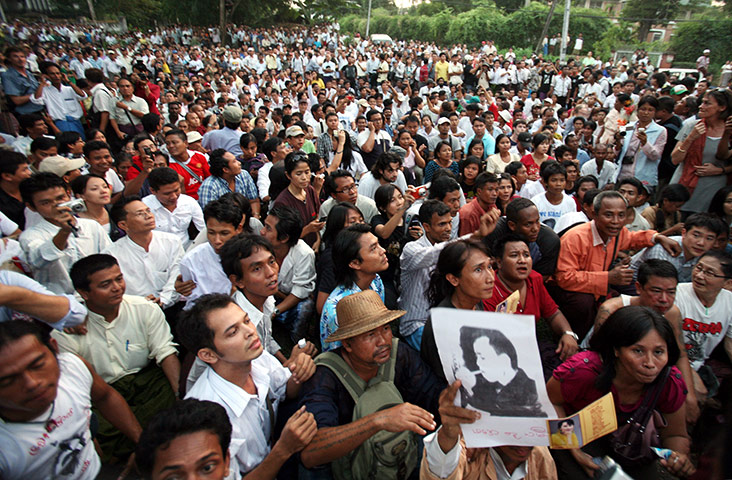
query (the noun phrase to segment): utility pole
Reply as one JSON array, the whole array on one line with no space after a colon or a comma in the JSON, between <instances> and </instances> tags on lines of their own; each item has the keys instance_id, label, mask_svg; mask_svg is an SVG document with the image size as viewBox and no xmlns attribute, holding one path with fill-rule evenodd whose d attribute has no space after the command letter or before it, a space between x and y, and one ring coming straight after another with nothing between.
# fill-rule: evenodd
<instances>
[{"instance_id":1,"label":"utility pole","mask_svg":"<svg viewBox=\"0 0 732 480\"><path fill-rule=\"evenodd\" d=\"M370 18L371 12L372 0L369 0L368 5L367 23L366 28L366 38L368 41L369 36L370 24Z\"/></svg>"},{"instance_id":2,"label":"utility pole","mask_svg":"<svg viewBox=\"0 0 732 480\"><path fill-rule=\"evenodd\" d=\"M97 19L93 3L93 0L87 0L87 2L90 14L92 21L96 22L98 20Z\"/></svg>"},{"instance_id":3,"label":"utility pole","mask_svg":"<svg viewBox=\"0 0 732 480\"><path fill-rule=\"evenodd\" d=\"M219 33L221 37L222 45L226 45L226 23L225 0L219 0Z\"/></svg>"},{"instance_id":4,"label":"utility pole","mask_svg":"<svg viewBox=\"0 0 732 480\"><path fill-rule=\"evenodd\" d=\"M558 0L553 0L546 20L541 34L538 41L535 51L536 54L542 49L543 41L547 34L550 23Z\"/></svg>"},{"instance_id":5,"label":"utility pole","mask_svg":"<svg viewBox=\"0 0 732 480\"><path fill-rule=\"evenodd\" d=\"M560 64L564 64L566 58L567 42L570 13L571 0L565 0L565 7L563 19L562 34L560 56Z\"/></svg>"}]
</instances>

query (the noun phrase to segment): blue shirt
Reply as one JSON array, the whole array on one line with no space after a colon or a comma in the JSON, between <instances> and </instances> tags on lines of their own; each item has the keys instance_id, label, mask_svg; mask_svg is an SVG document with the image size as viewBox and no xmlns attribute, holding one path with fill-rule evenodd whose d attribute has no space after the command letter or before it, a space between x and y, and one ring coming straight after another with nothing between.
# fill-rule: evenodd
<instances>
[{"instance_id":1,"label":"blue shirt","mask_svg":"<svg viewBox=\"0 0 732 480\"><path fill-rule=\"evenodd\" d=\"M228 182L222 178L212 175L205 179L199 188L198 193L198 201L201 208L205 207L208 203L219 198L224 195L231 192ZM240 193L251 200L258 199L258 191L250 174L246 171L243 171L234 178L235 182L235 192Z\"/></svg>"},{"instance_id":2,"label":"blue shirt","mask_svg":"<svg viewBox=\"0 0 732 480\"><path fill-rule=\"evenodd\" d=\"M209 151L221 148L231 153L236 157L242 155L241 148L239 142L240 138L243 134L243 132L239 130L233 130L224 126L224 128L207 132L204 136L202 142L202 146Z\"/></svg>"},{"instance_id":3,"label":"blue shirt","mask_svg":"<svg viewBox=\"0 0 732 480\"><path fill-rule=\"evenodd\" d=\"M495 139L491 135L486 132L483 137L482 141L484 148L484 152L482 160L486 160L487 156L491 155L495 153ZM467 156L469 153L469 147L476 135L472 135L466 142L464 152Z\"/></svg>"},{"instance_id":4,"label":"blue shirt","mask_svg":"<svg viewBox=\"0 0 732 480\"><path fill-rule=\"evenodd\" d=\"M349 287L338 285L329 295L323 307L320 324L320 333L322 352L330 351L340 347L341 341L327 342L326 339L337 330L338 326L336 311L336 305L343 297L362 291L356 284ZM375 278L371 283L369 288L377 292L383 301L385 300L384 285L378 273Z\"/></svg>"},{"instance_id":5,"label":"blue shirt","mask_svg":"<svg viewBox=\"0 0 732 480\"><path fill-rule=\"evenodd\" d=\"M2 73L2 83L6 94L10 96L22 96L34 94L38 87L39 83L30 71L26 71L26 77L12 67ZM27 114L43 111L43 105L34 104L29 100L24 104L19 106L15 106L15 111L19 114Z\"/></svg>"}]
</instances>

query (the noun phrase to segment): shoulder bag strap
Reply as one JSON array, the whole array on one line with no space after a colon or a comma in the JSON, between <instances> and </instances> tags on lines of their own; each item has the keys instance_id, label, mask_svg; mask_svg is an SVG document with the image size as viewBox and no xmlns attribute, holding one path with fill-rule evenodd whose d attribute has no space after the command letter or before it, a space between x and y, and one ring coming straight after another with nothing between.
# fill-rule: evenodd
<instances>
[{"instance_id":1,"label":"shoulder bag strap","mask_svg":"<svg viewBox=\"0 0 732 480\"><path fill-rule=\"evenodd\" d=\"M203 181L200 176L199 176L194 172L185 164L170 156L170 159L174 161L190 174L190 175L200 183L204 182Z\"/></svg>"},{"instance_id":2,"label":"shoulder bag strap","mask_svg":"<svg viewBox=\"0 0 732 480\"><path fill-rule=\"evenodd\" d=\"M318 356L315 360L316 365L321 365L326 367L335 373L337 377L349 393L356 403L358 400L363 393L366 387L366 383L359 377L353 371L346 363L341 356L333 352L324 352Z\"/></svg>"},{"instance_id":3,"label":"shoulder bag strap","mask_svg":"<svg viewBox=\"0 0 732 480\"><path fill-rule=\"evenodd\" d=\"M650 419L651 415L652 415L660 395L664 388L669 375L671 367L666 367L660 375L660 379L653 389L646 393L642 405L638 408L629 421L630 422L637 421L637 423L645 427ZM640 418L635 419L637 414Z\"/></svg>"}]
</instances>

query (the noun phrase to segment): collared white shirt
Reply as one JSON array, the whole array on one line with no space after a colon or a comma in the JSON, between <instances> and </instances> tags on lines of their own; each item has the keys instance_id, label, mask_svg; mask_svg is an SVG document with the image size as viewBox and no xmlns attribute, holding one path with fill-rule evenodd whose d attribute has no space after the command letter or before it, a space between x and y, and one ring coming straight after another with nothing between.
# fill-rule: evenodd
<instances>
[{"instance_id":1,"label":"collared white shirt","mask_svg":"<svg viewBox=\"0 0 732 480\"><path fill-rule=\"evenodd\" d=\"M193 306L194 301L203 295L213 293L220 293L228 295L231 291L231 283L222 268L219 255L215 251L209 242L193 247L186 253L181 260L180 265L180 273L184 282L191 280L195 281L196 286L192 292L186 299L185 311L189 309Z\"/></svg>"},{"instance_id":2,"label":"collared white shirt","mask_svg":"<svg viewBox=\"0 0 732 480\"><path fill-rule=\"evenodd\" d=\"M554 94L560 97L566 97L568 94L571 87L572 80L569 76L555 75L553 81Z\"/></svg>"},{"instance_id":3,"label":"collared white shirt","mask_svg":"<svg viewBox=\"0 0 732 480\"><path fill-rule=\"evenodd\" d=\"M93 98L93 107L96 112L108 112L111 114L115 107L116 100L114 94L103 84L97 84L90 91Z\"/></svg>"},{"instance_id":4,"label":"collared white shirt","mask_svg":"<svg viewBox=\"0 0 732 480\"><path fill-rule=\"evenodd\" d=\"M181 194L177 202L177 206L172 212L162 205L152 193L141 200L151 209L155 217L156 225L156 231L167 232L176 235L180 240L184 248L187 248L191 242L188 231L190 223L193 222L197 229L201 231L206 228L201 207L196 200L185 194Z\"/></svg>"},{"instance_id":5,"label":"collared white shirt","mask_svg":"<svg viewBox=\"0 0 732 480\"><path fill-rule=\"evenodd\" d=\"M300 299L305 299L314 291L316 278L315 259L314 251L302 240L298 240L297 244L290 248L280 267L278 278L279 289L284 293L293 295Z\"/></svg>"},{"instance_id":6,"label":"collared white shirt","mask_svg":"<svg viewBox=\"0 0 732 480\"><path fill-rule=\"evenodd\" d=\"M61 350L79 355L88 361L107 383L112 383L128 375L137 373L154 359L158 365L166 358L177 353L170 328L161 309L155 304L139 296L124 295L117 317L109 323L99 314L89 311L87 325L87 334L77 335L55 331L51 334L57 341Z\"/></svg>"},{"instance_id":7,"label":"collared white shirt","mask_svg":"<svg viewBox=\"0 0 732 480\"><path fill-rule=\"evenodd\" d=\"M178 238L170 233L153 231L152 239L147 251L127 236L121 238L109 246L105 251L117 259L127 285L127 293L144 297L151 294L160 299L164 308L171 306L181 297L174 289L175 281L180 271L180 261L183 257L184 251Z\"/></svg>"},{"instance_id":8,"label":"collared white shirt","mask_svg":"<svg viewBox=\"0 0 732 480\"><path fill-rule=\"evenodd\" d=\"M111 114L111 118L121 125L140 125L142 120L131 113L132 109L140 111L145 114L149 113L149 106L145 100L137 96L133 95L130 100L122 99L116 100L114 103L114 107ZM128 110L116 106L116 101L119 101L128 106L130 110Z\"/></svg>"},{"instance_id":9,"label":"collared white shirt","mask_svg":"<svg viewBox=\"0 0 732 480\"><path fill-rule=\"evenodd\" d=\"M82 118L83 113L80 101L86 98L86 94L80 96L74 91L72 87L62 84L60 90L52 85L46 85L42 91L41 98L36 98L35 95L31 95L30 99L34 104L45 105L49 115L54 120L58 120L65 121L68 115L76 119Z\"/></svg>"},{"instance_id":10,"label":"collared white shirt","mask_svg":"<svg viewBox=\"0 0 732 480\"><path fill-rule=\"evenodd\" d=\"M247 298L241 291L237 290L232 296L234 301L243 311L247 313L251 321L255 324L260 340L266 351L273 355L282 349L272 336L272 325L271 321L276 304L273 296L269 296L265 301L262 311L258 310Z\"/></svg>"},{"instance_id":11,"label":"collared white shirt","mask_svg":"<svg viewBox=\"0 0 732 480\"><path fill-rule=\"evenodd\" d=\"M37 223L23 232L19 239L22 248L34 275L34 279L56 294L74 294L74 289L68 272L73 264L78 260L90 255L100 253L111 245L111 241L101 225L97 222L89 219L77 218L78 235L70 234L67 240L67 247L60 251L52 241L61 228L42 218Z\"/></svg>"},{"instance_id":12,"label":"collared white shirt","mask_svg":"<svg viewBox=\"0 0 732 480\"><path fill-rule=\"evenodd\" d=\"M608 183L612 183L614 178L617 166L613 163L607 160L603 161L603 166L600 172L598 172L596 159L592 159L584 163L580 170L582 176L591 175L595 176L598 180L598 188L603 189Z\"/></svg>"},{"instance_id":13,"label":"collared white shirt","mask_svg":"<svg viewBox=\"0 0 732 480\"><path fill-rule=\"evenodd\" d=\"M273 411L277 412L277 405L286 396L286 386L291 374L289 370L283 367L277 359L264 350L262 355L251 362L251 375L257 390L256 395L252 395L218 375L209 365L188 392L185 398L193 398L215 402L224 407L232 425L231 443L229 449L231 456L230 468L234 474L229 477L238 478L258 466L270 452L271 429L272 421L267 403L271 401Z\"/></svg>"}]
</instances>

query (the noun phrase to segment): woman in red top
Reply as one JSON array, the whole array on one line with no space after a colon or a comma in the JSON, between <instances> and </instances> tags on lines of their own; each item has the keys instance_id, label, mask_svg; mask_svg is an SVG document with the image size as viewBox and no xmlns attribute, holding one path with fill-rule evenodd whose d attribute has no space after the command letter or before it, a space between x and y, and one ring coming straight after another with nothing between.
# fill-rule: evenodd
<instances>
[{"instance_id":1,"label":"woman in red top","mask_svg":"<svg viewBox=\"0 0 732 480\"><path fill-rule=\"evenodd\" d=\"M285 168L287 177L290 182L287 188L281 192L275 200L274 205L282 205L287 206L295 210L301 218L304 226L301 237L306 243L317 251L319 244L319 233L325 223L318 220L317 216L321 205L319 196L323 183L323 178L316 176L311 185L311 170L308 155L298 151L289 153L285 159Z\"/></svg>"},{"instance_id":2,"label":"woman in red top","mask_svg":"<svg viewBox=\"0 0 732 480\"><path fill-rule=\"evenodd\" d=\"M661 390L655 409L663 415L667 423L665 427L658 426L662 447L672 451L670 458L659 461L673 476L686 477L694 473L694 467L688 456L690 442L686 427L685 401L687 390L680 372L675 366L679 357L679 350L672 327L664 317L650 308L629 305L614 312L591 339L589 351L578 353L558 367L547 384L547 392L560 417L571 415L608 393L612 393L619 425L623 426L657 385ZM598 469L592 458L608 455L618 462L631 477L638 480L659 478L655 459L644 464L630 466L612 449L609 435L596 440L580 449L552 452L556 463L559 478L591 478ZM670 371L667 377L664 371L668 366Z\"/></svg>"},{"instance_id":3,"label":"woman in red top","mask_svg":"<svg viewBox=\"0 0 732 480\"><path fill-rule=\"evenodd\" d=\"M539 171L541 164L548 160L553 160L555 159L547 154L551 145L551 138L541 133L536 133L532 139L533 151L530 153L525 155L521 158L521 162L526 166L528 176L530 180L535 181L539 178Z\"/></svg>"},{"instance_id":4,"label":"woman in red top","mask_svg":"<svg viewBox=\"0 0 732 480\"><path fill-rule=\"evenodd\" d=\"M578 351L578 341L567 320L548 293L544 285L542 275L532 270L533 263L528 244L517 235L511 234L499 239L492 248L498 267L496 274L493 295L482 302L485 311L502 311L498 307L513 291L519 291L520 297L518 308L515 313L533 315L538 323L542 317L559 339L558 343L550 341L539 341L542 364L545 372L545 378L549 378L555 367Z\"/></svg>"}]
</instances>

